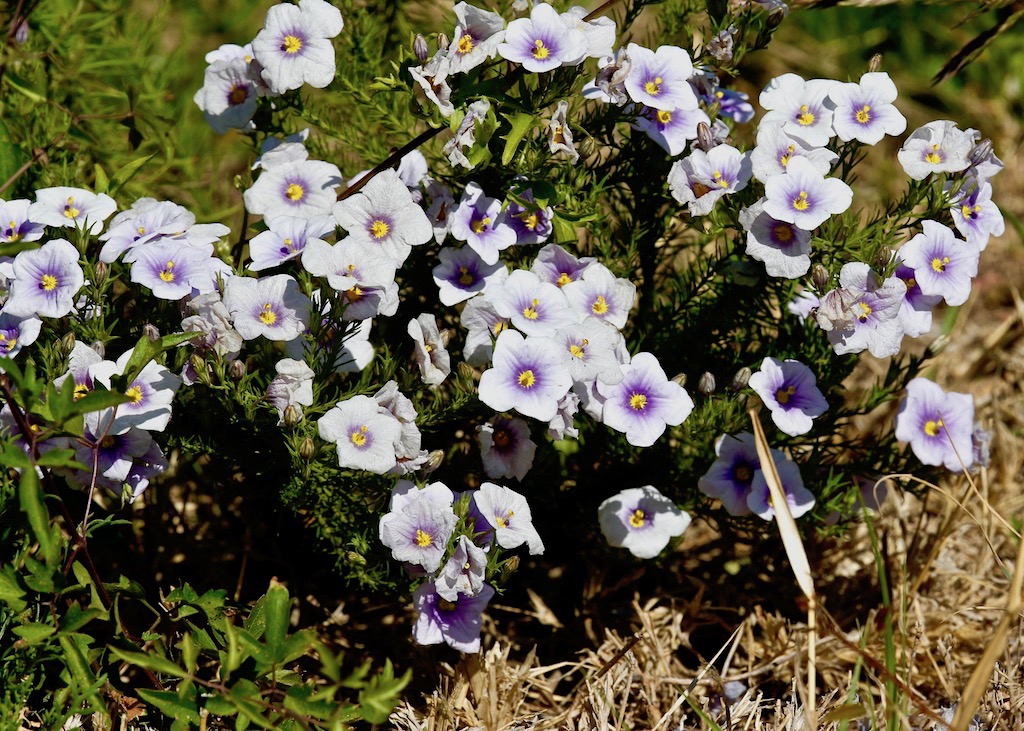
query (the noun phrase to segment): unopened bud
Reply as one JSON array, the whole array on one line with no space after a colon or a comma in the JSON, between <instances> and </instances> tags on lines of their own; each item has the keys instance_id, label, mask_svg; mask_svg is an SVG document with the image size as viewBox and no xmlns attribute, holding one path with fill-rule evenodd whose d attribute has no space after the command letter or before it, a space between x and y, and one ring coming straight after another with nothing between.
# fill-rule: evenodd
<instances>
[{"instance_id":1,"label":"unopened bud","mask_svg":"<svg viewBox=\"0 0 1024 731\"><path fill-rule=\"evenodd\" d=\"M713 374L709 372L705 372L699 377L697 389L700 394L704 396L709 396L715 392L716 388L716 380Z\"/></svg>"},{"instance_id":2,"label":"unopened bud","mask_svg":"<svg viewBox=\"0 0 1024 731\"><path fill-rule=\"evenodd\" d=\"M94 284L98 287L102 287L109 275L109 265L104 262L97 262L93 269L93 274Z\"/></svg>"},{"instance_id":3,"label":"unopened bud","mask_svg":"<svg viewBox=\"0 0 1024 731\"><path fill-rule=\"evenodd\" d=\"M365 566L367 562L365 557L354 551L349 551L345 553L345 558L348 563L360 566Z\"/></svg>"},{"instance_id":4,"label":"unopened bud","mask_svg":"<svg viewBox=\"0 0 1024 731\"><path fill-rule=\"evenodd\" d=\"M161 336L157 327L148 323L143 328L143 333L150 342L156 342L160 340Z\"/></svg>"},{"instance_id":5,"label":"unopened bud","mask_svg":"<svg viewBox=\"0 0 1024 731\"><path fill-rule=\"evenodd\" d=\"M778 7L774 7L770 12L766 21L766 30L772 31L780 25L787 15L788 8Z\"/></svg>"},{"instance_id":6,"label":"unopened bud","mask_svg":"<svg viewBox=\"0 0 1024 731\"><path fill-rule=\"evenodd\" d=\"M680 373L675 375L671 380L681 386L685 387L687 381L687 377L685 373Z\"/></svg>"},{"instance_id":7,"label":"unopened bud","mask_svg":"<svg viewBox=\"0 0 1024 731\"><path fill-rule=\"evenodd\" d=\"M282 416L284 427L292 428L302 421L302 411L300 407L294 404L289 404L285 409Z\"/></svg>"},{"instance_id":8,"label":"unopened bud","mask_svg":"<svg viewBox=\"0 0 1024 731\"><path fill-rule=\"evenodd\" d=\"M702 150L707 151L715 147L715 141L709 125L706 122L700 121L697 126L697 146Z\"/></svg>"},{"instance_id":9,"label":"unopened bud","mask_svg":"<svg viewBox=\"0 0 1024 731\"><path fill-rule=\"evenodd\" d=\"M68 357L73 350L76 342L76 338L74 332L69 332L60 338L60 352L64 357Z\"/></svg>"},{"instance_id":10,"label":"unopened bud","mask_svg":"<svg viewBox=\"0 0 1024 731\"><path fill-rule=\"evenodd\" d=\"M518 570L520 563L520 559L518 555L513 555L506 560L502 565L502 574L506 576L511 574Z\"/></svg>"},{"instance_id":11,"label":"unopened bud","mask_svg":"<svg viewBox=\"0 0 1024 731\"><path fill-rule=\"evenodd\" d=\"M458 366L459 376L464 379L471 380L474 378L476 372L474 368L464 361L461 361Z\"/></svg>"},{"instance_id":12,"label":"unopened bud","mask_svg":"<svg viewBox=\"0 0 1024 731\"><path fill-rule=\"evenodd\" d=\"M15 42L19 45L23 45L28 41L29 35L29 26L27 20L23 20L18 26L14 38Z\"/></svg>"},{"instance_id":13,"label":"unopened bud","mask_svg":"<svg viewBox=\"0 0 1024 731\"><path fill-rule=\"evenodd\" d=\"M236 359L229 364L228 371L230 377L236 382L241 380L246 375L246 367L243 361Z\"/></svg>"},{"instance_id":14,"label":"unopened bud","mask_svg":"<svg viewBox=\"0 0 1024 731\"><path fill-rule=\"evenodd\" d=\"M97 340L90 344L90 348L102 359L106 358L105 357L105 344L101 341Z\"/></svg>"},{"instance_id":15,"label":"unopened bud","mask_svg":"<svg viewBox=\"0 0 1024 731\"><path fill-rule=\"evenodd\" d=\"M941 334L929 344L926 350L929 357L936 357L944 351L950 342L950 337L946 334Z\"/></svg>"},{"instance_id":16,"label":"unopened bud","mask_svg":"<svg viewBox=\"0 0 1024 731\"><path fill-rule=\"evenodd\" d=\"M312 460L316 455L316 447L313 441L310 437L306 437L299 446L299 456L307 462Z\"/></svg>"},{"instance_id":17,"label":"unopened bud","mask_svg":"<svg viewBox=\"0 0 1024 731\"><path fill-rule=\"evenodd\" d=\"M994 149L992 141L986 138L981 140L971 151L969 156L969 160L972 165L977 166L983 163L987 160L992 157Z\"/></svg>"},{"instance_id":18,"label":"unopened bud","mask_svg":"<svg viewBox=\"0 0 1024 731\"><path fill-rule=\"evenodd\" d=\"M818 293L823 293L829 290L831 282L831 276L826 268L820 264L815 264L812 269L812 282L815 289Z\"/></svg>"},{"instance_id":19,"label":"unopened bud","mask_svg":"<svg viewBox=\"0 0 1024 731\"><path fill-rule=\"evenodd\" d=\"M436 38L437 42L438 50L442 52L447 51L450 44L450 41L447 35L443 33L438 33Z\"/></svg>"},{"instance_id":20,"label":"unopened bud","mask_svg":"<svg viewBox=\"0 0 1024 731\"><path fill-rule=\"evenodd\" d=\"M425 38L422 34L417 34L413 43L413 51L415 56L420 63L426 62L429 56L429 50L427 42Z\"/></svg>"},{"instance_id":21,"label":"unopened bud","mask_svg":"<svg viewBox=\"0 0 1024 731\"><path fill-rule=\"evenodd\" d=\"M892 260L892 251L890 247L883 245L880 249L875 260L875 264L873 268L877 271L881 272L889 265Z\"/></svg>"},{"instance_id":22,"label":"unopened bud","mask_svg":"<svg viewBox=\"0 0 1024 731\"><path fill-rule=\"evenodd\" d=\"M446 349L453 335L453 331L450 329L444 329L439 334L439 338L440 344Z\"/></svg>"},{"instance_id":23,"label":"unopened bud","mask_svg":"<svg viewBox=\"0 0 1024 731\"><path fill-rule=\"evenodd\" d=\"M882 60L882 55L879 53L875 53L871 58L868 64L868 73L874 73L878 72L881 68Z\"/></svg>"},{"instance_id":24,"label":"unopened bud","mask_svg":"<svg viewBox=\"0 0 1024 731\"><path fill-rule=\"evenodd\" d=\"M444 451L439 449L430 452L426 461L421 468L421 472L424 474L429 474L437 470L443 462L444 458Z\"/></svg>"},{"instance_id":25,"label":"unopened bud","mask_svg":"<svg viewBox=\"0 0 1024 731\"><path fill-rule=\"evenodd\" d=\"M191 368L195 375L195 379L208 386L210 381L208 368L206 363L202 356L197 353L193 353L189 360Z\"/></svg>"},{"instance_id":26,"label":"unopened bud","mask_svg":"<svg viewBox=\"0 0 1024 731\"><path fill-rule=\"evenodd\" d=\"M733 391L740 391L747 387L752 372L749 367L742 367L737 371L732 380L730 387Z\"/></svg>"}]
</instances>

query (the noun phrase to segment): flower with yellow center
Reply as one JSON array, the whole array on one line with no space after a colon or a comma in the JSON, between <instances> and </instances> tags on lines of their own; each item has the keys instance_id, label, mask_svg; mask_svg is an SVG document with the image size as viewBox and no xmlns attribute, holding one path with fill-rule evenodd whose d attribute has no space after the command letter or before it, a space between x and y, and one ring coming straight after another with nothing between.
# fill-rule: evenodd
<instances>
[{"instance_id":1,"label":"flower with yellow center","mask_svg":"<svg viewBox=\"0 0 1024 731\"><path fill-rule=\"evenodd\" d=\"M68 197L64 209L64 216L68 219L76 219L81 213L80 209L76 207L74 197Z\"/></svg>"},{"instance_id":2,"label":"flower with yellow center","mask_svg":"<svg viewBox=\"0 0 1024 731\"><path fill-rule=\"evenodd\" d=\"M290 55L294 55L300 52L303 47L302 39L294 35L289 34L284 37L281 46L281 50Z\"/></svg>"},{"instance_id":3,"label":"flower with yellow center","mask_svg":"<svg viewBox=\"0 0 1024 731\"><path fill-rule=\"evenodd\" d=\"M870 105L865 104L855 112L856 121L861 124L867 124L872 120L871 109Z\"/></svg>"},{"instance_id":4,"label":"flower with yellow center","mask_svg":"<svg viewBox=\"0 0 1024 731\"><path fill-rule=\"evenodd\" d=\"M592 304L591 307L592 312L596 315L603 315L607 313L609 309L606 299L603 295L599 295Z\"/></svg>"},{"instance_id":5,"label":"flower with yellow center","mask_svg":"<svg viewBox=\"0 0 1024 731\"><path fill-rule=\"evenodd\" d=\"M662 76L657 76L645 82L643 89L646 93L652 96L656 96L660 93L664 82Z\"/></svg>"},{"instance_id":6,"label":"flower with yellow center","mask_svg":"<svg viewBox=\"0 0 1024 731\"><path fill-rule=\"evenodd\" d=\"M790 399L796 392L796 388L793 384L784 388L780 388L776 390L775 397L779 404L786 405Z\"/></svg>"},{"instance_id":7,"label":"flower with yellow center","mask_svg":"<svg viewBox=\"0 0 1024 731\"><path fill-rule=\"evenodd\" d=\"M58 281L56 277L51 274L44 274L40 280L40 285L44 291L53 291L58 285Z\"/></svg>"},{"instance_id":8,"label":"flower with yellow center","mask_svg":"<svg viewBox=\"0 0 1024 731\"><path fill-rule=\"evenodd\" d=\"M159 273L159 277L162 281L170 283L176 280L173 271L175 265L174 261L168 260L164 267Z\"/></svg>"},{"instance_id":9,"label":"flower with yellow center","mask_svg":"<svg viewBox=\"0 0 1024 731\"><path fill-rule=\"evenodd\" d=\"M368 426L362 424L359 428L351 432L349 436L351 443L358 447L362 447L366 445L368 440L366 435L368 431Z\"/></svg>"},{"instance_id":10,"label":"flower with yellow center","mask_svg":"<svg viewBox=\"0 0 1024 731\"><path fill-rule=\"evenodd\" d=\"M933 144L931 148L924 157L925 162L932 164L939 164L943 162L943 157L940 151L940 146L937 144Z\"/></svg>"},{"instance_id":11,"label":"flower with yellow center","mask_svg":"<svg viewBox=\"0 0 1024 731\"><path fill-rule=\"evenodd\" d=\"M808 105L801 105L800 109L800 113L797 117L797 122L802 126L809 126L814 124L816 120L816 116L810 109Z\"/></svg>"},{"instance_id":12,"label":"flower with yellow center","mask_svg":"<svg viewBox=\"0 0 1024 731\"><path fill-rule=\"evenodd\" d=\"M539 301L538 299L533 299L530 306L525 307L522 312L524 317L530 320L536 320L539 314L537 308Z\"/></svg>"},{"instance_id":13,"label":"flower with yellow center","mask_svg":"<svg viewBox=\"0 0 1024 731\"><path fill-rule=\"evenodd\" d=\"M944 425L942 419L940 418L936 420L927 420L924 426L924 430L927 435L933 437L937 436Z\"/></svg>"},{"instance_id":14,"label":"flower with yellow center","mask_svg":"<svg viewBox=\"0 0 1024 731\"><path fill-rule=\"evenodd\" d=\"M458 280L461 285L465 286L469 286L473 284L476 278L471 274L466 266L460 266L459 269L460 274Z\"/></svg>"},{"instance_id":15,"label":"flower with yellow center","mask_svg":"<svg viewBox=\"0 0 1024 731\"><path fill-rule=\"evenodd\" d=\"M531 52L536 59L541 60L547 59L550 54L550 50L544 43L542 39L536 39L534 42L534 47Z\"/></svg>"},{"instance_id":16,"label":"flower with yellow center","mask_svg":"<svg viewBox=\"0 0 1024 731\"><path fill-rule=\"evenodd\" d=\"M526 369L519 373L517 380L520 386L524 388L529 389L535 385L536 379L532 369Z\"/></svg>"},{"instance_id":17,"label":"flower with yellow center","mask_svg":"<svg viewBox=\"0 0 1024 731\"><path fill-rule=\"evenodd\" d=\"M416 545L422 548L428 547L433 544L433 539L431 535L421 529L416 529L415 540Z\"/></svg>"},{"instance_id":18,"label":"flower with yellow center","mask_svg":"<svg viewBox=\"0 0 1024 731\"><path fill-rule=\"evenodd\" d=\"M464 55L470 53L476 45L472 36L464 33L460 37L456 46L456 52L460 55Z\"/></svg>"},{"instance_id":19,"label":"flower with yellow center","mask_svg":"<svg viewBox=\"0 0 1024 731\"><path fill-rule=\"evenodd\" d=\"M381 219L377 219L372 222L369 230L372 237L376 239L381 239L388 235L390 228L387 222Z\"/></svg>"},{"instance_id":20,"label":"flower with yellow center","mask_svg":"<svg viewBox=\"0 0 1024 731\"><path fill-rule=\"evenodd\" d=\"M629 522L631 526L638 529L644 527L646 520L646 514L642 509L638 508L633 511L634 512L630 515Z\"/></svg>"},{"instance_id":21,"label":"flower with yellow center","mask_svg":"<svg viewBox=\"0 0 1024 731\"><path fill-rule=\"evenodd\" d=\"M142 401L143 393L140 386L135 385L130 387L126 390L125 395L129 398L131 403L136 404Z\"/></svg>"},{"instance_id":22,"label":"flower with yellow center","mask_svg":"<svg viewBox=\"0 0 1024 731\"><path fill-rule=\"evenodd\" d=\"M931 262L931 267L935 272L940 273L946 271L946 266L950 263L950 259L947 255L941 258L937 257L933 258Z\"/></svg>"},{"instance_id":23,"label":"flower with yellow center","mask_svg":"<svg viewBox=\"0 0 1024 731\"><path fill-rule=\"evenodd\" d=\"M482 234L487 228L491 222L491 218L486 216L485 217L476 219L473 220L470 226L473 232L477 234Z\"/></svg>"},{"instance_id":24,"label":"flower with yellow center","mask_svg":"<svg viewBox=\"0 0 1024 731\"><path fill-rule=\"evenodd\" d=\"M645 394L634 392L629 399L629 407L636 411L643 411L647 405L648 398Z\"/></svg>"},{"instance_id":25,"label":"flower with yellow center","mask_svg":"<svg viewBox=\"0 0 1024 731\"><path fill-rule=\"evenodd\" d=\"M793 199L792 204L794 209L801 212L807 210L810 204L808 198L808 193L805 191L800 191L797 197Z\"/></svg>"},{"instance_id":26,"label":"flower with yellow center","mask_svg":"<svg viewBox=\"0 0 1024 731\"><path fill-rule=\"evenodd\" d=\"M273 325L277 320L277 315L274 311L271 303L265 303L262 308L259 315L259 320L266 325Z\"/></svg>"},{"instance_id":27,"label":"flower with yellow center","mask_svg":"<svg viewBox=\"0 0 1024 731\"><path fill-rule=\"evenodd\" d=\"M303 198L305 194L304 188L299 183L290 183L285 191L286 197L292 201L297 202Z\"/></svg>"}]
</instances>

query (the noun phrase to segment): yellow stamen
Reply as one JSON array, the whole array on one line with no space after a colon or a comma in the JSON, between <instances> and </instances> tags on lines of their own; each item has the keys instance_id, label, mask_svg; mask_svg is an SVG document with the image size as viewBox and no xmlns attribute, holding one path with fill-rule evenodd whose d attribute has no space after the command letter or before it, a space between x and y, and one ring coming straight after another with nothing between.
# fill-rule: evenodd
<instances>
[{"instance_id":1,"label":"yellow stamen","mask_svg":"<svg viewBox=\"0 0 1024 731\"><path fill-rule=\"evenodd\" d=\"M468 272L468 268L464 266L459 267L460 274L459 279L459 283L464 286L468 286L472 284L475 280L474 276Z\"/></svg>"},{"instance_id":2,"label":"yellow stamen","mask_svg":"<svg viewBox=\"0 0 1024 731\"><path fill-rule=\"evenodd\" d=\"M574 344L569 347L570 353L575 357L581 359L585 356L585 348L588 344L588 339L583 339L579 345Z\"/></svg>"},{"instance_id":3,"label":"yellow stamen","mask_svg":"<svg viewBox=\"0 0 1024 731\"><path fill-rule=\"evenodd\" d=\"M474 220L471 224L471 228L474 233L479 234L483 233L491 222L491 220L488 216L483 218Z\"/></svg>"},{"instance_id":4,"label":"yellow stamen","mask_svg":"<svg viewBox=\"0 0 1024 731\"><path fill-rule=\"evenodd\" d=\"M567 284L573 281L572 277L566 272L562 272L559 277L556 283L560 288Z\"/></svg>"},{"instance_id":5,"label":"yellow stamen","mask_svg":"<svg viewBox=\"0 0 1024 731\"><path fill-rule=\"evenodd\" d=\"M75 219L80 215L81 211L75 205L74 197L68 197L64 209L64 214L67 219Z\"/></svg>"},{"instance_id":6,"label":"yellow stamen","mask_svg":"<svg viewBox=\"0 0 1024 731\"><path fill-rule=\"evenodd\" d=\"M944 423L941 418L937 420L930 420L925 423L924 430L927 435L932 437L937 436L944 425Z\"/></svg>"},{"instance_id":7,"label":"yellow stamen","mask_svg":"<svg viewBox=\"0 0 1024 731\"><path fill-rule=\"evenodd\" d=\"M367 425L363 425L350 434L350 440L355 446L360 447L364 446L367 442L366 434L368 430Z\"/></svg>"},{"instance_id":8,"label":"yellow stamen","mask_svg":"<svg viewBox=\"0 0 1024 731\"><path fill-rule=\"evenodd\" d=\"M514 512L510 510L505 517L496 516L497 527L504 528L509 526L510 520L514 515Z\"/></svg>"},{"instance_id":9,"label":"yellow stamen","mask_svg":"<svg viewBox=\"0 0 1024 731\"><path fill-rule=\"evenodd\" d=\"M638 393L634 393L630 396L629 403L631 408L637 411L641 411L646 408L647 400L647 396L644 394Z\"/></svg>"},{"instance_id":10,"label":"yellow stamen","mask_svg":"<svg viewBox=\"0 0 1024 731\"><path fill-rule=\"evenodd\" d=\"M415 541L418 546L424 548L430 546L433 542L432 536L421 529L417 529L415 536Z\"/></svg>"},{"instance_id":11,"label":"yellow stamen","mask_svg":"<svg viewBox=\"0 0 1024 731\"><path fill-rule=\"evenodd\" d=\"M496 323L493 328L495 336L499 334L508 327L508 323L504 321L499 321L501 322Z\"/></svg>"},{"instance_id":12,"label":"yellow stamen","mask_svg":"<svg viewBox=\"0 0 1024 731\"><path fill-rule=\"evenodd\" d=\"M537 306L539 303L539 299L533 299L531 305L523 309L522 313L524 317L530 320L536 320L538 316Z\"/></svg>"},{"instance_id":13,"label":"yellow stamen","mask_svg":"<svg viewBox=\"0 0 1024 731\"><path fill-rule=\"evenodd\" d=\"M542 39L535 39L534 46L532 53L535 58L539 60L547 59L550 54L550 50L545 45Z\"/></svg>"},{"instance_id":14,"label":"yellow stamen","mask_svg":"<svg viewBox=\"0 0 1024 731\"><path fill-rule=\"evenodd\" d=\"M856 111L855 116L857 122L861 124L867 124L871 119L871 113L870 115L871 108L869 104L864 104L862 108Z\"/></svg>"},{"instance_id":15,"label":"yellow stamen","mask_svg":"<svg viewBox=\"0 0 1024 731\"><path fill-rule=\"evenodd\" d=\"M857 317L861 322L865 322L871 314L873 310L870 306L862 302L858 303L858 304L862 311L862 314Z\"/></svg>"},{"instance_id":16,"label":"yellow stamen","mask_svg":"<svg viewBox=\"0 0 1024 731\"><path fill-rule=\"evenodd\" d=\"M656 111L656 117L659 123L663 125L666 125L670 123L672 119L672 112L663 110Z\"/></svg>"},{"instance_id":17,"label":"yellow stamen","mask_svg":"<svg viewBox=\"0 0 1024 731\"><path fill-rule=\"evenodd\" d=\"M163 270L159 274L160 279L165 282L172 282L176 279L173 270L175 263L172 261L167 261Z\"/></svg>"},{"instance_id":18,"label":"yellow stamen","mask_svg":"<svg viewBox=\"0 0 1024 731\"><path fill-rule=\"evenodd\" d=\"M293 55L299 52L303 48L303 43L301 39L293 35L286 35L281 46L281 50L285 51L288 55Z\"/></svg>"},{"instance_id":19,"label":"yellow stamen","mask_svg":"<svg viewBox=\"0 0 1024 731\"><path fill-rule=\"evenodd\" d=\"M597 315L602 315L607 313L609 309L606 300L603 295L599 295L593 303L591 307L593 313Z\"/></svg>"},{"instance_id":20,"label":"yellow stamen","mask_svg":"<svg viewBox=\"0 0 1024 731\"><path fill-rule=\"evenodd\" d=\"M468 54L476 46L471 35L463 34L459 39L456 50L458 54L463 55Z\"/></svg>"},{"instance_id":21,"label":"yellow stamen","mask_svg":"<svg viewBox=\"0 0 1024 731\"><path fill-rule=\"evenodd\" d=\"M130 398L131 403L136 404L141 402L143 396L141 387L137 386L131 386L126 390L125 395Z\"/></svg>"},{"instance_id":22,"label":"yellow stamen","mask_svg":"<svg viewBox=\"0 0 1024 731\"><path fill-rule=\"evenodd\" d=\"M360 287L356 286L348 290L344 294L351 304L361 299L363 292Z\"/></svg>"},{"instance_id":23,"label":"yellow stamen","mask_svg":"<svg viewBox=\"0 0 1024 731\"><path fill-rule=\"evenodd\" d=\"M786 388L781 388L776 391L775 396L779 404L784 405L788 404L790 397L794 395L796 391L796 387L791 385Z\"/></svg>"},{"instance_id":24,"label":"yellow stamen","mask_svg":"<svg viewBox=\"0 0 1024 731\"><path fill-rule=\"evenodd\" d=\"M370 228L370 234L376 239L380 239L388 235L390 228L386 222L380 219L378 219L373 221Z\"/></svg>"},{"instance_id":25,"label":"yellow stamen","mask_svg":"<svg viewBox=\"0 0 1024 731\"><path fill-rule=\"evenodd\" d=\"M518 382L520 386L527 389L532 388L536 380L533 371L528 369L521 372L518 377Z\"/></svg>"},{"instance_id":26,"label":"yellow stamen","mask_svg":"<svg viewBox=\"0 0 1024 731\"><path fill-rule=\"evenodd\" d=\"M793 200L792 204L794 209L798 211L805 211L809 206L808 195L806 191L800 191L798 197Z\"/></svg>"},{"instance_id":27,"label":"yellow stamen","mask_svg":"<svg viewBox=\"0 0 1024 731\"><path fill-rule=\"evenodd\" d=\"M266 325L271 325L275 323L277 319L277 315L273 310L271 303L265 303L259 315L259 319Z\"/></svg>"},{"instance_id":28,"label":"yellow stamen","mask_svg":"<svg viewBox=\"0 0 1024 731\"><path fill-rule=\"evenodd\" d=\"M634 510L629 519L630 525L635 528L641 528L644 526L646 517L644 511L638 508Z\"/></svg>"},{"instance_id":29,"label":"yellow stamen","mask_svg":"<svg viewBox=\"0 0 1024 731\"><path fill-rule=\"evenodd\" d=\"M793 238L793 232L791 227L783 223L779 223L773 230L776 239L779 243L786 244Z\"/></svg>"},{"instance_id":30,"label":"yellow stamen","mask_svg":"<svg viewBox=\"0 0 1024 731\"><path fill-rule=\"evenodd\" d=\"M930 164L937 164L941 163L943 158L939 151L939 144L933 144L930 152L925 155L924 160Z\"/></svg>"},{"instance_id":31,"label":"yellow stamen","mask_svg":"<svg viewBox=\"0 0 1024 731\"><path fill-rule=\"evenodd\" d=\"M41 287L46 291L52 291L58 286L58 281L56 277L50 274L44 274L40 280Z\"/></svg>"},{"instance_id":32,"label":"yellow stamen","mask_svg":"<svg viewBox=\"0 0 1024 731\"><path fill-rule=\"evenodd\" d=\"M647 81L644 85L644 91L651 96L657 96L660 92L663 81L662 77L658 76L651 80Z\"/></svg>"},{"instance_id":33,"label":"yellow stamen","mask_svg":"<svg viewBox=\"0 0 1024 731\"><path fill-rule=\"evenodd\" d=\"M941 257L943 258L934 257L931 263L932 270L938 273L944 272L946 269L946 265L950 263L950 257Z\"/></svg>"},{"instance_id":34,"label":"yellow stamen","mask_svg":"<svg viewBox=\"0 0 1024 731\"><path fill-rule=\"evenodd\" d=\"M291 183L286 190L286 196L293 201L298 201L303 198L305 192L303 187L296 183Z\"/></svg>"},{"instance_id":35,"label":"yellow stamen","mask_svg":"<svg viewBox=\"0 0 1024 731\"><path fill-rule=\"evenodd\" d=\"M713 174L713 177L717 183L718 186L724 188L728 188L730 184L728 180L724 179L720 171L716 170Z\"/></svg>"},{"instance_id":36,"label":"yellow stamen","mask_svg":"<svg viewBox=\"0 0 1024 731\"><path fill-rule=\"evenodd\" d=\"M814 124L816 118L807 105L802 105L800 108L800 114L797 118L798 123L803 126L809 126Z\"/></svg>"}]
</instances>

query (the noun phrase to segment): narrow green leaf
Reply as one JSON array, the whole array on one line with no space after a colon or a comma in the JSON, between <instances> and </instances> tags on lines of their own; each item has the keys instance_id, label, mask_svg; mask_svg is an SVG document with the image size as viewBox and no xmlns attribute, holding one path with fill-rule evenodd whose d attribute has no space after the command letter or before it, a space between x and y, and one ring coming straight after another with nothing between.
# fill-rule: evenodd
<instances>
[{"instance_id":1,"label":"narrow green leaf","mask_svg":"<svg viewBox=\"0 0 1024 731\"><path fill-rule=\"evenodd\" d=\"M60 468L77 470L90 471L89 467L77 461L74 449L54 449L41 454L36 464L41 467L52 468Z\"/></svg>"},{"instance_id":2,"label":"narrow green leaf","mask_svg":"<svg viewBox=\"0 0 1024 731\"><path fill-rule=\"evenodd\" d=\"M159 655L128 651L111 646L110 651L112 655L122 661L141 668L148 669L154 672L175 677L184 678L189 675L186 671L170 660Z\"/></svg>"},{"instance_id":3,"label":"narrow green leaf","mask_svg":"<svg viewBox=\"0 0 1024 731\"><path fill-rule=\"evenodd\" d=\"M113 196L118 192L121 187L125 184L151 159L155 156L155 152L151 154L131 161L118 170L113 176L110 181L109 188L109 194Z\"/></svg>"},{"instance_id":4,"label":"narrow green leaf","mask_svg":"<svg viewBox=\"0 0 1024 731\"><path fill-rule=\"evenodd\" d=\"M281 663L288 630L291 601L287 589L281 584L272 579L264 604L266 613L266 628L264 640L273 658L273 662Z\"/></svg>"},{"instance_id":5,"label":"narrow green leaf","mask_svg":"<svg viewBox=\"0 0 1024 731\"><path fill-rule=\"evenodd\" d=\"M411 670L406 671L401 677L396 678L390 660L386 660L384 668L375 676L373 676L359 694L359 702L364 718L371 723L381 724L385 723L399 700L399 693L409 682L411 678Z\"/></svg>"},{"instance_id":6,"label":"narrow green leaf","mask_svg":"<svg viewBox=\"0 0 1024 731\"><path fill-rule=\"evenodd\" d=\"M97 680L87 660L80 643L84 644L88 641L83 635L68 633L58 637L71 678L80 693L87 696L94 710L100 710L104 708L104 704L96 692Z\"/></svg>"},{"instance_id":7,"label":"narrow green leaf","mask_svg":"<svg viewBox=\"0 0 1024 731\"><path fill-rule=\"evenodd\" d=\"M304 685L298 685L289 689L284 699L284 707L302 715L318 719L328 719L337 705L332 699L318 698L313 697L314 688Z\"/></svg>"},{"instance_id":8,"label":"narrow green leaf","mask_svg":"<svg viewBox=\"0 0 1024 731\"><path fill-rule=\"evenodd\" d=\"M82 609L77 601L71 603L60 622L60 628L62 632L76 632L94 619L104 616L105 612L95 608Z\"/></svg>"},{"instance_id":9,"label":"narrow green leaf","mask_svg":"<svg viewBox=\"0 0 1024 731\"><path fill-rule=\"evenodd\" d=\"M0 461L5 467L23 470L32 470L32 462L26 453L18 446L14 442L8 441L3 444L2 451L0 451Z\"/></svg>"},{"instance_id":10,"label":"narrow green leaf","mask_svg":"<svg viewBox=\"0 0 1024 731\"><path fill-rule=\"evenodd\" d=\"M194 724L200 724L200 717L194 702L180 698L176 692L170 691L160 691L138 688L136 691L142 700L174 719L188 721Z\"/></svg>"},{"instance_id":11,"label":"narrow green leaf","mask_svg":"<svg viewBox=\"0 0 1024 731\"><path fill-rule=\"evenodd\" d=\"M16 627L13 630L14 634L23 639L27 644L32 645L38 644L52 635L56 632L56 627L47 623L29 622Z\"/></svg>"},{"instance_id":12,"label":"narrow green leaf","mask_svg":"<svg viewBox=\"0 0 1024 731\"><path fill-rule=\"evenodd\" d=\"M43 495L39 478L34 469L27 469L22 474L19 484L19 497L21 509L27 515L31 529L40 547L42 555L47 564L52 565L57 563L59 551L59 546L53 539L53 535L50 530L50 517L43 500Z\"/></svg>"},{"instance_id":13,"label":"narrow green leaf","mask_svg":"<svg viewBox=\"0 0 1024 731\"><path fill-rule=\"evenodd\" d=\"M31 100L38 103L45 103L47 100L45 94L37 90L31 83L14 73L8 70L6 74L5 79L13 88Z\"/></svg>"},{"instance_id":14,"label":"narrow green leaf","mask_svg":"<svg viewBox=\"0 0 1024 731\"><path fill-rule=\"evenodd\" d=\"M501 115L510 123L510 130L505 137L505 146L502 155L502 166L508 166L515 154L520 144L525 136L532 128L534 120L533 115L523 112L512 115Z\"/></svg>"},{"instance_id":15,"label":"narrow green leaf","mask_svg":"<svg viewBox=\"0 0 1024 731\"><path fill-rule=\"evenodd\" d=\"M83 414L108 408L130 402L131 398L125 394L115 391L107 390L99 383L95 389L90 391L78 399L73 401L68 410L68 414ZM69 378L64 383L73 382L73 379Z\"/></svg>"},{"instance_id":16,"label":"narrow green leaf","mask_svg":"<svg viewBox=\"0 0 1024 731\"><path fill-rule=\"evenodd\" d=\"M229 700L222 696L218 695L213 695L205 698L203 705L211 715L223 717L226 716L233 716L237 711L235 706Z\"/></svg>"},{"instance_id":17,"label":"narrow green leaf","mask_svg":"<svg viewBox=\"0 0 1024 731\"><path fill-rule=\"evenodd\" d=\"M20 240L18 241L0 244L0 256L9 257L16 256L19 252L40 248L36 242Z\"/></svg>"},{"instance_id":18,"label":"narrow green leaf","mask_svg":"<svg viewBox=\"0 0 1024 731\"><path fill-rule=\"evenodd\" d=\"M110 182L105 170L98 162L94 166L94 178L93 191L98 194L101 193L108 193Z\"/></svg>"},{"instance_id":19,"label":"narrow green leaf","mask_svg":"<svg viewBox=\"0 0 1024 731\"><path fill-rule=\"evenodd\" d=\"M15 612L21 612L27 607L27 603L24 599L27 593L25 589L21 586L20 579L13 566L7 564L0 573L0 601L6 603L9 608Z\"/></svg>"}]
</instances>

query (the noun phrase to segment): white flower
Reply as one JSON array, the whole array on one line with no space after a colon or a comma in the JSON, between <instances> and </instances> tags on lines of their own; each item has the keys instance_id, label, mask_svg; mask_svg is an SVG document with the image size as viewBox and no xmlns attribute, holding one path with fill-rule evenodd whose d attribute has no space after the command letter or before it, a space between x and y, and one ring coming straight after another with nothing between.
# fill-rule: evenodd
<instances>
[{"instance_id":1,"label":"white flower","mask_svg":"<svg viewBox=\"0 0 1024 731\"><path fill-rule=\"evenodd\" d=\"M690 524L692 518L652 486L626 489L602 502L598 509L599 523L609 545L628 549L637 558L652 558L658 555L668 544L671 539L682 534Z\"/></svg>"}]
</instances>

